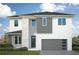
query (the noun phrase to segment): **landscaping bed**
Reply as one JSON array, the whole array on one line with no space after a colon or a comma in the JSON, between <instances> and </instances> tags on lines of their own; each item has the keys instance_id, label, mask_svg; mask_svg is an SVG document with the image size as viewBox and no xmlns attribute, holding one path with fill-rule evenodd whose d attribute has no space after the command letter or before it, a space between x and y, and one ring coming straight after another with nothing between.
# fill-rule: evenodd
<instances>
[{"instance_id":1,"label":"landscaping bed","mask_svg":"<svg viewBox=\"0 0 79 59\"><path fill-rule=\"evenodd\" d=\"M1 45L0 46L0 55L39 55L40 53L40 51L28 51L28 49L29 48L25 47L14 49L12 45L8 44L3 44Z\"/></svg>"}]
</instances>

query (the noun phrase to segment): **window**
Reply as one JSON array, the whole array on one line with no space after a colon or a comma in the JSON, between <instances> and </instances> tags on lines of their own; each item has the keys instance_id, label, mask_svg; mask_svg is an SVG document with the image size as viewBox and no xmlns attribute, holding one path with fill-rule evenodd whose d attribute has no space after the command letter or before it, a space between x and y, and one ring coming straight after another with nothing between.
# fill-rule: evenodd
<instances>
[{"instance_id":1,"label":"window","mask_svg":"<svg viewBox=\"0 0 79 59\"><path fill-rule=\"evenodd\" d=\"M64 18L62 18L62 25L66 25L66 19Z\"/></svg>"},{"instance_id":2,"label":"window","mask_svg":"<svg viewBox=\"0 0 79 59\"><path fill-rule=\"evenodd\" d=\"M18 44L18 38L19 37L15 36L15 44Z\"/></svg>"},{"instance_id":3,"label":"window","mask_svg":"<svg viewBox=\"0 0 79 59\"><path fill-rule=\"evenodd\" d=\"M14 26L18 26L18 20L14 20Z\"/></svg>"},{"instance_id":4,"label":"window","mask_svg":"<svg viewBox=\"0 0 79 59\"><path fill-rule=\"evenodd\" d=\"M58 25L61 25L61 18L59 18L58 21Z\"/></svg>"},{"instance_id":5,"label":"window","mask_svg":"<svg viewBox=\"0 0 79 59\"><path fill-rule=\"evenodd\" d=\"M32 23L32 27L35 27L36 23L36 22L33 18Z\"/></svg>"},{"instance_id":6,"label":"window","mask_svg":"<svg viewBox=\"0 0 79 59\"><path fill-rule=\"evenodd\" d=\"M64 18L58 18L58 25L66 25L66 19Z\"/></svg>"},{"instance_id":7,"label":"window","mask_svg":"<svg viewBox=\"0 0 79 59\"><path fill-rule=\"evenodd\" d=\"M62 42L62 49L65 50L67 49L67 39L63 39Z\"/></svg>"},{"instance_id":8,"label":"window","mask_svg":"<svg viewBox=\"0 0 79 59\"><path fill-rule=\"evenodd\" d=\"M21 44L22 39L21 36L15 36L15 44Z\"/></svg>"},{"instance_id":9,"label":"window","mask_svg":"<svg viewBox=\"0 0 79 59\"><path fill-rule=\"evenodd\" d=\"M19 44L21 44L21 40L22 40L20 35L19 38Z\"/></svg>"},{"instance_id":10,"label":"window","mask_svg":"<svg viewBox=\"0 0 79 59\"><path fill-rule=\"evenodd\" d=\"M36 36L31 36L31 48L35 48L36 46Z\"/></svg>"},{"instance_id":11,"label":"window","mask_svg":"<svg viewBox=\"0 0 79 59\"><path fill-rule=\"evenodd\" d=\"M47 26L47 18L46 17L42 17L42 26Z\"/></svg>"}]
</instances>

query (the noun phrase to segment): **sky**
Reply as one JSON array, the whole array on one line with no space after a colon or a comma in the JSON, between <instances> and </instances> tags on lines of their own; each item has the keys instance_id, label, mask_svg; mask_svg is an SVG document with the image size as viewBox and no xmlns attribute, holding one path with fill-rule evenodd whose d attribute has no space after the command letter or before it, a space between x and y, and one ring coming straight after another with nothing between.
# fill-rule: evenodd
<instances>
[{"instance_id":1,"label":"sky","mask_svg":"<svg viewBox=\"0 0 79 59\"><path fill-rule=\"evenodd\" d=\"M72 27L73 33L72 32L73 36L75 36L79 35L79 18L78 20L79 14L79 5L77 4L73 4L65 3L67 4L63 3L5 3L1 4L0 2L0 37L4 35L4 33L8 32L9 24L9 19L5 16L10 16L15 15L24 14L37 12L41 12L42 10L42 12L46 11L53 12L62 12L67 13L74 14L73 20L72 24L73 23Z\"/></svg>"}]
</instances>

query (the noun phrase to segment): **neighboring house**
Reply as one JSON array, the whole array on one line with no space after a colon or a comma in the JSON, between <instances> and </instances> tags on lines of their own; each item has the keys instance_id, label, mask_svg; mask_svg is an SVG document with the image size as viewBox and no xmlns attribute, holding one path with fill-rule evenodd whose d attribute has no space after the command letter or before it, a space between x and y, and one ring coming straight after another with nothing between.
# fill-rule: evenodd
<instances>
[{"instance_id":1,"label":"neighboring house","mask_svg":"<svg viewBox=\"0 0 79 59\"><path fill-rule=\"evenodd\" d=\"M10 39L10 41L9 39L10 43L14 46L14 48L26 47L30 50L64 50L71 51L72 49L72 19L73 15L72 14L68 14L55 12L37 12L39 13L24 14L20 15L10 16L8 17L10 22L9 31L8 35Z\"/></svg>"}]
</instances>

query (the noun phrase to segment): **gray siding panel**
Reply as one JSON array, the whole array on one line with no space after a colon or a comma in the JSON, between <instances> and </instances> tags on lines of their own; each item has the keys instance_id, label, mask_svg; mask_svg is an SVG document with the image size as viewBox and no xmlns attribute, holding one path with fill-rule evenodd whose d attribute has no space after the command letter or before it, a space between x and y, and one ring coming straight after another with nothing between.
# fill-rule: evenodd
<instances>
[{"instance_id":1,"label":"gray siding panel","mask_svg":"<svg viewBox=\"0 0 79 59\"><path fill-rule=\"evenodd\" d=\"M52 17L47 17L47 26L42 26L42 22L41 18L37 19L37 33L52 33Z\"/></svg>"}]
</instances>

